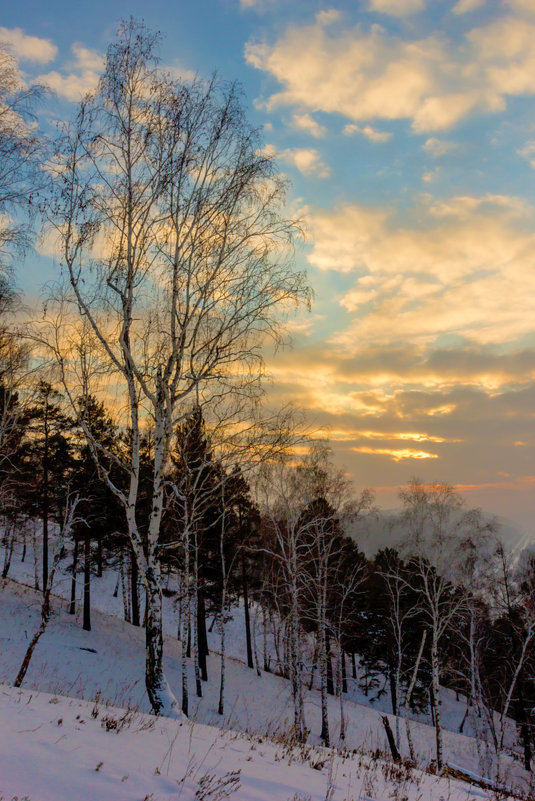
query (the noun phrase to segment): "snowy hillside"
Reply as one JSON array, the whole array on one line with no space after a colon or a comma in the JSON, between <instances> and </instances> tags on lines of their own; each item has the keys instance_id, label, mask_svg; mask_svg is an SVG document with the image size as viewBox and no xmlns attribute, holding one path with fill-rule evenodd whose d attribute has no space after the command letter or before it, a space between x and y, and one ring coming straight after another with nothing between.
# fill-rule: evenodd
<instances>
[{"instance_id":1,"label":"snowy hillside","mask_svg":"<svg viewBox=\"0 0 535 801\"><path fill-rule=\"evenodd\" d=\"M139 732L140 718L134 714L132 724L118 736L103 733L100 724L88 719L90 707L80 706L67 698L93 700L146 714L150 710L144 687L144 630L126 623L117 615L94 610L92 632L82 630L80 617L68 615L66 600L54 597L54 613L47 630L37 647L23 687L60 696L61 712L51 709L41 696L22 707L29 695L18 696L15 690L4 689L2 712L13 722L13 704L18 702L25 711L16 711L31 720L8 727L15 732L40 731L40 735L32 740L41 755L34 764L52 765L54 760L63 760L62 749L71 748L85 754L77 768L81 786L100 761L110 767L96 771L95 781L118 781L119 774L134 776L132 766L143 766L147 775L152 775L176 735L176 723L157 721L143 736ZM260 678L237 658L228 659L226 712L222 718L217 712L219 656L213 651L208 661L209 682L203 683L203 699L193 698L191 721L284 740L291 725L290 689L288 680L264 671ZM28 586L8 579L3 581L0 590L0 682L13 682L29 640L39 625L41 595ZM251 743L200 726L202 746L192 747L190 723L178 735L190 744L187 759L183 748L173 746L177 756L171 784L147 784L146 797L159 801L185 775L192 752L197 762L207 751L213 755L203 767L209 772L217 763L218 775L237 768L251 749ZM373 707L350 679L344 708L347 724L346 748L369 754L375 751L388 752L380 711L390 707L387 695ZM463 701L456 702L453 693L444 690L443 709L446 760L468 771L478 772L475 739L455 732L466 711ZM250 791L235 798L292 799L292 792L306 790L303 797L325 798L325 778L319 790L317 771L307 771L317 784L291 773L278 796L262 789L257 796ZM412 728L419 759L424 766L433 759L435 731L426 723L413 721ZM180 695L180 643L173 636L166 637L166 671L176 695ZM312 690L306 697L306 716L311 746L319 747L320 708L318 691ZM103 607L109 607L114 600L112 575L94 580L94 600ZM516 785L527 781L517 761L505 756L500 770L503 780ZM26 793L31 799L62 798L59 786L51 796L36 795L30 783L27 788L11 784L0 787L5 798ZM244 653L240 643L242 623L239 612L228 625L230 653ZM340 710L338 697L328 698L334 743L339 730ZM364 791L347 795L348 773L338 785L340 799L357 797ZM101 798L137 798L124 786L121 791ZM109 752L110 747L129 755L124 764ZM212 759L216 744L219 751L227 743L229 752ZM19 772L13 767L10 782L24 775L19 761ZM130 741L134 741L146 756L140 761ZM407 754L404 730L401 726L401 751ZM80 708L85 724L75 723ZM66 799L85 799L85 795L69 795ZM168 629L172 629L172 616L168 608ZM82 732L91 731L88 744ZM13 747L4 725L3 735ZM216 647L217 639L213 634L211 646ZM58 732L57 718L64 720ZM149 746L139 744L147 736ZM21 752L34 746L27 742ZM347 769L356 777L355 766ZM242 754L236 763L232 754ZM359 771L357 782L365 781ZM267 766L257 766L261 774ZM116 719L125 713L114 713ZM60 582L59 589L68 585Z\"/></svg>"},{"instance_id":2,"label":"snowy hillside","mask_svg":"<svg viewBox=\"0 0 535 801\"><path fill-rule=\"evenodd\" d=\"M4 799L21 798L36 801L187 801L195 799L211 800L231 798L235 801L345 801L392 798L413 801L419 799L459 801L492 797L488 792L460 782L356 755L338 755L325 749L303 746L296 748L259 738L252 738L187 721L182 723L47 694L3 686L0 695L0 745L2 756L1 792Z\"/></svg>"}]
</instances>

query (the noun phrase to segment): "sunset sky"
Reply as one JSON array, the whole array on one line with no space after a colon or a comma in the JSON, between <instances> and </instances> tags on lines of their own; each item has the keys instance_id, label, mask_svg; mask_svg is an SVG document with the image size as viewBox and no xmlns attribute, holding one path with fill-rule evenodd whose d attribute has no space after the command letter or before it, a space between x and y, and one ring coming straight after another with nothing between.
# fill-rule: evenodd
<instances>
[{"instance_id":1,"label":"sunset sky","mask_svg":"<svg viewBox=\"0 0 535 801\"><path fill-rule=\"evenodd\" d=\"M178 74L206 76L216 68L222 77L241 81L251 121L264 129L264 141L292 182L288 211L307 220L307 242L297 250L297 264L306 268L316 296L311 313L302 315L292 323L294 346L269 361L274 380L271 396L282 402L290 400L308 411L311 424L327 428L337 460L345 465L359 487L375 487L380 505L395 506L397 488L413 476L456 484L467 501L515 521L528 536L534 534L535 485L535 0L348 0L325 4L312 0L163 0L21 1L3 4L0 39L12 49L26 78L46 83L57 93L41 108L48 125L72 112L82 93L95 86L103 55L121 17L133 15L165 33L161 59ZM18 270L17 281L32 300L56 267L47 255L36 252Z\"/></svg>"}]
</instances>

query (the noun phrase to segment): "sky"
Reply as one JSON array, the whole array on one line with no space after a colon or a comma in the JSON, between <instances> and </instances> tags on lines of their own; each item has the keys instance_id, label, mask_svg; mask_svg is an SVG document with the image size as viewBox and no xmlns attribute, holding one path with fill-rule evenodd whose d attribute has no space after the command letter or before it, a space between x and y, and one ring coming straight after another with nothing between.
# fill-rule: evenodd
<instances>
[{"instance_id":1,"label":"sky","mask_svg":"<svg viewBox=\"0 0 535 801\"><path fill-rule=\"evenodd\" d=\"M54 91L40 111L48 126L73 113L82 94L95 87L104 54L120 19L132 15L164 34L161 51L163 63L185 77L213 73L241 82L250 123L263 129L265 144L291 182L287 211L305 220L307 236L296 252L296 266L306 269L315 295L312 310L292 320L292 346L269 357L271 400L305 408L310 424L329 434L335 458L361 487L375 487L379 506L395 507L398 489L412 477L454 484L469 504L513 520L527 537L534 535L535 477L535 0L341 0L328 4L313 0L179 0L67 2L63 0L23 0L3 6L0 38L16 56L26 80L44 82ZM58 267L39 245L17 272L18 283L32 299Z\"/></svg>"}]
</instances>

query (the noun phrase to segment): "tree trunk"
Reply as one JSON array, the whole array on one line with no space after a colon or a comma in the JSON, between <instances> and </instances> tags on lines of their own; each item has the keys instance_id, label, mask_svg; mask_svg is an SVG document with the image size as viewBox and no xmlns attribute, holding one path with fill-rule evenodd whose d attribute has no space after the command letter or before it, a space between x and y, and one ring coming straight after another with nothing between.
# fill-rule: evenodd
<instances>
[{"instance_id":1,"label":"tree trunk","mask_svg":"<svg viewBox=\"0 0 535 801\"><path fill-rule=\"evenodd\" d=\"M86 529L84 541L84 581L83 604L83 629L87 631L91 630L90 590L91 566L91 541L90 530Z\"/></svg>"},{"instance_id":2,"label":"tree trunk","mask_svg":"<svg viewBox=\"0 0 535 801\"><path fill-rule=\"evenodd\" d=\"M338 634L338 657L337 678L337 682L339 693L340 719L340 741L344 742L346 735L346 725L344 707L344 689L343 689L345 673L345 660L344 651L341 644L340 627L339 625ZM347 686L345 691L347 693Z\"/></svg>"},{"instance_id":3,"label":"tree trunk","mask_svg":"<svg viewBox=\"0 0 535 801\"><path fill-rule=\"evenodd\" d=\"M102 577L103 573L103 551L102 534L97 538L97 552L96 556L97 570L97 577Z\"/></svg>"},{"instance_id":4,"label":"tree trunk","mask_svg":"<svg viewBox=\"0 0 535 801\"><path fill-rule=\"evenodd\" d=\"M263 654L264 672L271 672L270 661L268 657L267 640L267 617L265 607L263 609Z\"/></svg>"},{"instance_id":5,"label":"tree trunk","mask_svg":"<svg viewBox=\"0 0 535 801\"><path fill-rule=\"evenodd\" d=\"M188 675L188 665L187 660L190 656L191 638L190 623L191 591L189 577L190 564L189 559L189 535L186 530L184 542L184 571L182 575L181 586L181 591L183 591L183 606L182 615L183 621L182 630L181 653L182 693L182 710L184 715L188 716L189 698Z\"/></svg>"},{"instance_id":6,"label":"tree trunk","mask_svg":"<svg viewBox=\"0 0 535 801\"><path fill-rule=\"evenodd\" d=\"M248 596L248 587L246 574L245 559L242 551L242 583L243 591L244 611L246 638L246 642L247 664L250 669L254 668L251 638L250 614Z\"/></svg>"},{"instance_id":7,"label":"tree trunk","mask_svg":"<svg viewBox=\"0 0 535 801\"><path fill-rule=\"evenodd\" d=\"M8 575L11 563L14 545L15 534L14 531L14 527L10 525L8 532L4 541L4 561L2 573L2 577L6 578Z\"/></svg>"},{"instance_id":8,"label":"tree trunk","mask_svg":"<svg viewBox=\"0 0 535 801\"><path fill-rule=\"evenodd\" d=\"M395 675L393 669L389 669L389 677L391 697L392 714L397 716L398 712L397 690L396 683Z\"/></svg>"},{"instance_id":9,"label":"tree trunk","mask_svg":"<svg viewBox=\"0 0 535 801\"><path fill-rule=\"evenodd\" d=\"M253 651L254 661L257 677L261 677L261 670L260 670L258 654L256 633L257 629L257 616L258 608L256 608L252 626L252 633Z\"/></svg>"},{"instance_id":10,"label":"tree trunk","mask_svg":"<svg viewBox=\"0 0 535 801\"><path fill-rule=\"evenodd\" d=\"M42 580L44 593L48 583L49 532L48 529L49 507L49 441L48 418L48 401L46 398L44 412L44 438L43 469L42 519L43 527Z\"/></svg>"},{"instance_id":11,"label":"tree trunk","mask_svg":"<svg viewBox=\"0 0 535 801\"><path fill-rule=\"evenodd\" d=\"M424 630L413 672L411 679L411 681L406 694L404 708L407 739L411 761L415 764L416 760L415 756L415 752L410 725L409 716L409 710L413 691L417 678L418 671L423 652L427 634L427 630Z\"/></svg>"},{"instance_id":12,"label":"tree trunk","mask_svg":"<svg viewBox=\"0 0 535 801\"><path fill-rule=\"evenodd\" d=\"M226 597L226 578L224 575L222 585L221 605L220 626L220 686L218 710L218 715L223 715L224 711L225 674L226 641L225 636L225 619ZM224 559L222 546L221 551L223 559Z\"/></svg>"},{"instance_id":13,"label":"tree trunk","mask_svg":"<svg viewBox=\"0 0 535 801\"><path fill-rule=\"evenodd\" d=\"M443 768L443 750L442 735L440 701L439 668L438 643L433 632L432 653L431 652L432 665L432 678L433 702L435 713L436 758L437 766L437 771L441 772Z\"/></svg>"},{"instance_id":14,"label":"tree trunk","mask_svg":"<svg viewBox=\"0 0 535 801\"><path fill-rule=\"evenodd\" d=\"M207 664L208 647L207 642L206 621L206 617L204 595L200 586L198 590L197 607L197 624L198 636L199 658L199 665L201 673L201 677L203 681L208 681Z\"/></svg>"},{"instance_id":15,"label":"tree trunk","mask_svg":"<svg viewBox=\"0 0 535 801\"><path fill-rule=\"evenodd\" d=\"M78 544L79 542L78 537L74 536L73 559L72 565L71 586L71 592L70 599L69 614L74 615L76 610L76 578L78 566Z\"/></svg>"},{"instance_id":16,"label":"tree trunk","mask_svg":"<svg viewBox=\"0 0 535 801\"><path fill-rule=\"evenodd\" d=\"M397 748L392 730L387 716L383 714L382 718L382 722L384 726L393 760L396 762L401 762L401 757Z\"/></svg>"},{"instance_id":17,"label":"tree trunk","mask_svg":"<svg viewBox=\"0 0 535 801\"><path fill-rule=\"evenodd\" d=\"M131 549L130 557L131 559L131 619L134 626L140 626L140 614L139 601L138 586L139 574L137 560L133 549Z\"/></svg>"},{"instance_id":18,"label":"tree trunk","mask_svg":"<svg viewBox=\"0 0 535 801\"><path fill-rule=\"evenodd\" d=\"M333 695L335 694L334 690L334 686L332 665L330 645L328 641L329 639L327 636L326 655L327 677L327 690L328 694Z\"/></svg>"},{"instance_id":19,"label":"tree trunk","mask_svg":"<svg viewBox=\"0 0 535 801\"><path fill-rule=\"evenodd\" d=\"M162 614L162 594L158 562L146 566L144 579L147 601L146 608L147 612L146 631L146 665L145 680L147 692L153 709L156 715L162 715L172 717L177 717L178 713L176 700L167 682L163 668L163 637Z\"/></svg>"},{"instance_id":20,"label":"tree trunk","mask_svg":"<svg viewBox=\"0 0 535 801\"><path fill-rule=\"evenodd\" d=\"M320 625L318 643L318 655L320 678L321 719L321 732L320 736L325 746L330 746L330 738L328 712L328 652L327 639L324 621L320 621Z\"/></svg>"},{"instance_id":21,"label":"tree trunk","mask_svg":"<svg viewBox=\"0 0 535 801\"><path fill-rule=\"evenodd\" d=\"M309 685L308 686L309 692L313 690L314 684L314 679L318 661L319 649L319 633L317 634L314 649L313 660L310 675Z\"/></svg>"},{"instance_id":22,"label":"tree trunk","mask_svg":"<svg viewBox=\"0 0 535 801\"><path fill-rule=\"evenodd\" d=\"M127 566L126 568L123 554L120 555L120 566L121 589L123 602L124 618L126 622L131 623L131 597L128 584L128 576L129 572Z\"/></svg>"}]
</instances>

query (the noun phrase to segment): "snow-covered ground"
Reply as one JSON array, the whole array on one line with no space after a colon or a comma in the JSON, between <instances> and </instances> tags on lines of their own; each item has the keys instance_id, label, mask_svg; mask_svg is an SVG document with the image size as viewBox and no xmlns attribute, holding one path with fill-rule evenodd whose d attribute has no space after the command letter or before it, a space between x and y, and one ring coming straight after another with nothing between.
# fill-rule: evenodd
<instances>
[{"instance_id":1,"label":"snow-covered ground","mask_svg":"<svg viewBox=\"0 0 535 801\"><path fill-rule=\"evenodd\" d=\"M295 798L326 798L326 774L303 765L281 778L280 752L266 741L266 734L282 740L291 725L292 712L289 684L284 678L263 671L260 678L244 664L244 628L241 610L235 610L234 619L227 624L228 648L225 715L218 716L219 671L218 636L215 630L210 636L209 681L203 684L203 699L194 695L193 665L190 677L190 722L177 729L177 723L142 716L150 710L144 687L144 631L122 620L122 600L112 596L117 577L110 571L101 578L92 578L92 632L82 630L80 613L73 617L67 613L70 577L60 573L53 602L54 614L36 649L23 686L27 690L54 694L61 714L40 696L24 694L6 686L0 695L0 723L3 739L2 764L22 734L21 752L36 747L32 763L45 784L55 764L65 764L65 751L76 755L67 772L75 771L71 794L62 795L63 778L50 795L38 794L31 784L12 784L25 778L29 758L16 757L10 770L10 784L0 785L0 800L9 801L16 795L36 801L43 799L136 799L193 798L202 774L215 772L220 776L246 762L247 781L233 798L289 800ZM370 785L379 787L386 763L371 761L361 753L388 752L380 713L390 709L388 693L372 705L351 679L344 705L347 727L345 746L349 751L357 748L362 755L339 763L334 799L379 797ZM15 557L9 579L0 583L0 680L8 685L14 680L29 641L39 625L41 594L32 589L34 566ZM442 690L445 758L466 771L478 772L477 752L468 720L462 736L457 730L465 712L465 698L457 702L453 692ZM165 669L172 688L180 698L180 644L176 638L177 621L172 598L166 598ZM72 699L92 700L98 696L100 704L137 710L131 721L118 733L107 732L87 711L92 708ZM434 731L423 715L411 723L415 744L422 765L428 764L434 756ZM306 695L306 716L310 747L318 749L321 724L319 694L314 690ZM500 770L503 782L526 786L528 779L517 760L505 755ZM454 797L432 778L418 774L416 798ZM338 740L340 713L339 698L329 697L332 743ZM158 767L173 740L171 779ZM103 790L90 795L76 794L77 781L81 789L88 778ZM203 764L185 779L178 796L177 784L188 771L189 759ZM237 732L264 739L262 751L270 755L260 758L260 747ZM407 792L391 788L387 795L412 799L412 784ZM482 790L465 788L458 793L487 796ZM401 752L408 752L402 724ZM279 782L280 786L270 791L266 780ZM202 740L197 747L192 732ZM76 720L77 713L85 720L83 724ZM118 782L118 789L104 789ZM136 779L118 781L127 775ZM117 720L124 712L114 712Z\"/></svg>"},{"instance_id":2,"label":"snow-covered ground","mask_svg":"<svg viewBox=\"0 0 535 801\"><path fill-rule=\"evenodd\" d=\"M2 686L0 690L0 739L1 763L0 796L6 800L53 801L190 801L196 800L215 801L230 798L235 801L369 801L390 798L400 801L464 801L475 798L492 798L488 792L459 781L436 777L359 755L341 755L316 747L291 748L284 744L247 736L187 721L180 722L138 714L59 696Z\"/></svg>"}]
</instances>

